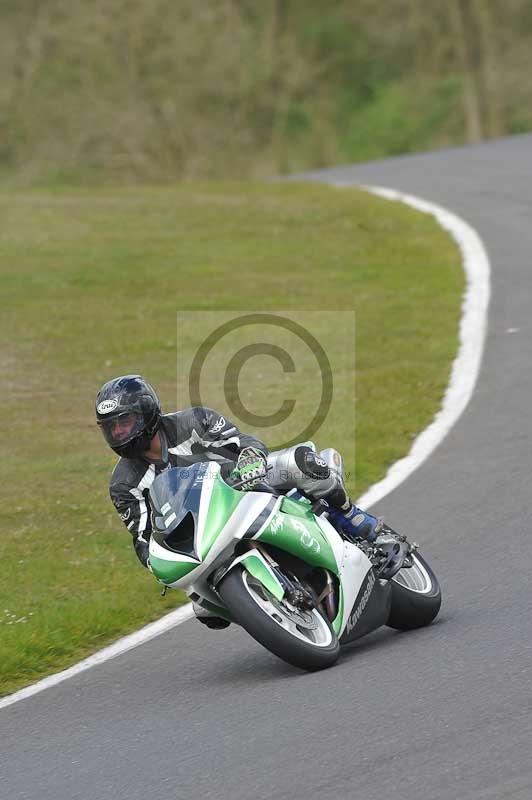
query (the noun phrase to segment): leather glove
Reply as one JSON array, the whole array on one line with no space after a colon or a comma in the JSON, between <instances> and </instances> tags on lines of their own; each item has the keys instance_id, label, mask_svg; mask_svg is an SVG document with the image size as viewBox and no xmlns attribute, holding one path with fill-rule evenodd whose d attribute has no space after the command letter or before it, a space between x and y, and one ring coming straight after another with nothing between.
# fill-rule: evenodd
<instances>
[{"instance_id":1,"label":"leather glove","mask_svg":"<svg viewBox=\"0 0 532 800\"><path fill-rule=\"evenodd\" d=\"M264 453L253 447L246 447L240 453L236 465L231 473L231 477L237 485L234 487L246 491L251 490L259 482L265 479L267 472L267 459Z\"/></svg>"}]
</instances>

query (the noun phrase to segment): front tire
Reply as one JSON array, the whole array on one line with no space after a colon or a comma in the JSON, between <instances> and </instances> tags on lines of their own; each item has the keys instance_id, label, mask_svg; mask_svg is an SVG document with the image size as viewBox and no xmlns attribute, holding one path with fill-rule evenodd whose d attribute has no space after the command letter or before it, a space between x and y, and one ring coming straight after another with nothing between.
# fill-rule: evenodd
<instances>
[{"instance_id":1,"label":"front tire","mask_svg":"<svg viewBox=\"0 0 532 800\"><path fill-rule=\"evenodd\" d=\"M416 551L412 556L413 566L409 568L403 568L391 579L392 595L391 609L387 625L398 630L410 630L428 625L434 620L440 610L441 602L441 591L438 580L428 564Z\"/></svg>"},{"instance_id":2,"label":"front tire","mask_svg":"<svg viewBox=\"0 0 532 800\"><path fill-rule=\"evenodd\" d=\"M339 644L338 639L330 624L317 609L303 611L273 597L244 567L237 565L223 579L218 587L219 594L234 620L239 624L257 641L275 655L292 665L308 671L315 671L332 666L337 660L339 653Z\"/></svg>"}]
</instances>

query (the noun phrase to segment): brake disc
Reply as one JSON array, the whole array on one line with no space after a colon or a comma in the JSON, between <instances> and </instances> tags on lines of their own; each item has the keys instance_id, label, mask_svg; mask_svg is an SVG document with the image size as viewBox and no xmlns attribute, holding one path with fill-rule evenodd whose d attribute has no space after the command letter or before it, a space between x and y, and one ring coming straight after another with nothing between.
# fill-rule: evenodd
<instances>
[{"instance_id":1,"label":"brake disc","mask_svg":"<svg viewBox=\"0 0 532 800\"><path fill-rule=\"evenodd\" d=\"M306 629L313 630L318 628L318 624L313 615L310 611L300 610L286 604L270 598L270 601L274 606L283 616L291 621L298 626Z\"/></svg>"}]
</instances>

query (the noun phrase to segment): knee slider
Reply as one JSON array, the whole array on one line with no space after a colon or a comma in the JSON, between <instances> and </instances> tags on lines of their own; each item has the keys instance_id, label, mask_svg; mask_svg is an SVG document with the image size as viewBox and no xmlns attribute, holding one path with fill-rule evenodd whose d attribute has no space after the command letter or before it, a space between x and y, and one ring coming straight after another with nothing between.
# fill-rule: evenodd
<instances>
[{"instance_id":1,"label":"knee slider","mask_svg":"<svg viewBox=\"0 0 532 800\"><path fill-rule=\"evenodd\" d=\"M297 466L306 477L317 479L325 479L329 477L330 471L326 461L318 455L309 447L305 445L296 446L294 455Z\"/></svg>"}]
</instances>

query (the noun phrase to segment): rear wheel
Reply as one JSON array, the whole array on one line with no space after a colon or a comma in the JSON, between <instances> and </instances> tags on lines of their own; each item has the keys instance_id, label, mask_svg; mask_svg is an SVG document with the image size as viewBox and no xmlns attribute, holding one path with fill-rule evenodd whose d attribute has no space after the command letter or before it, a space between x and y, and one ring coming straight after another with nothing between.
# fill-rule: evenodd
<instances>
[{"instance_id":1,"label":"rear wheel","mask_svg":"<svg viewBox=\"0 0 532 800\"><path fill-rule=\"evenodd\" d=\"M441 604L441 590L437 578L428 564L416 551L412 556L412 566L408 568L403 568L391 579L390 584L392 588L392 599L390 615L387 623L390 627L401 630L410 630L430 624L438 614Z\"/></svg>"},{"instance_id":2,"label":"rear wheel","mask_svg":"<svg viewBox=\"0 0 532 800\"><path fill-rule=\"evenodd\" d=\"M339 650L339 642L330 624L317 609L302 609L294 607L285 600L279 601L268 592L263 585L242 566L238 565L223 578L218 588L219 594L234 620L238 623L257 641L270 651L285 661L304 670L313 671L332 666L338 658Z\"/></svg>"}]
</instances>

